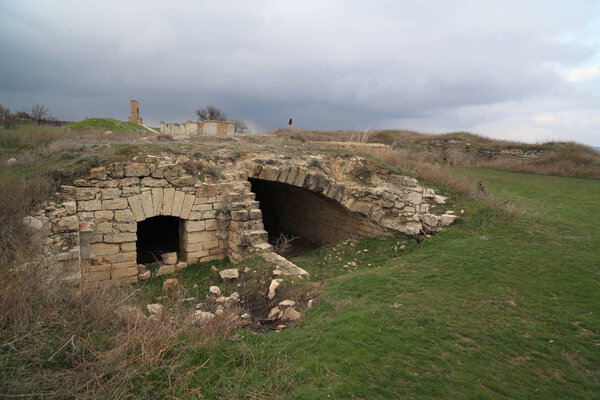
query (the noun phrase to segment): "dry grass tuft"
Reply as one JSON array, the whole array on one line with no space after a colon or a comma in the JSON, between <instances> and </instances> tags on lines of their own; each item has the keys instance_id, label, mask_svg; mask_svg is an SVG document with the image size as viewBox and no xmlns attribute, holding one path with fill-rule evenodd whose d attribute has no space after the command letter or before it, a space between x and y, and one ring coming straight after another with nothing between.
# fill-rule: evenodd
<instances>
[{"instance_id":1,"label":"dry grass tuft","mask_svg":"<svg viewBox=\"0 0 600 400\"><path fill-rule=\"evenodd\" d=\"M133 297L132 288L108 286L77 290L70 288L43 285L43 269L33 266L25 271L3 270L0 276L0 393L24 397L48 396L53 398L102 399L122 398L136 392L139 398L165 398L186 388L195 370L204 366L191 363L189 358L237 327L232 311L216 317L204 327L194 327L187 321L188 309L175 299L165 305L163 314L158 318L147 318L142 312L139 304L128 304ZM125 319L120 311L125 304L131 310L139 310Z\"/></svg>"}]
</instances>

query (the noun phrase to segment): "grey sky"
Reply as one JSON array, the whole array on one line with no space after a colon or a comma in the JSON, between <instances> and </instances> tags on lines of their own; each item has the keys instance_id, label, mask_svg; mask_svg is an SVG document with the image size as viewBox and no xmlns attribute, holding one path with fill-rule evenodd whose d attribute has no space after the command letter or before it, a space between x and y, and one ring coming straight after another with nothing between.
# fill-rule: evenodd
<instances>
[{"instance_id":1,"label":"grey sky","mask_svg":"<svg viewBox=\"0 0 600 400\"><path fill-rule=\"evenodd\" d=\"M285 126L289 117L294 117L295 126L312 129L401 128L430 132L466 130L494 137L528 141L571 140L600 146L600 2L593 0L504 0L344 1L340 0L268 1L248 0L192 1L61 1L3 0L0 9L0 103L17 110L38 103L46 104L59 119L75 120L96 116L126 119L129 99L139 99L142 116L149 123L195 119L195 109L214 103L232 118L244 119L260 130Z\"/></svg>"}]
</instances>

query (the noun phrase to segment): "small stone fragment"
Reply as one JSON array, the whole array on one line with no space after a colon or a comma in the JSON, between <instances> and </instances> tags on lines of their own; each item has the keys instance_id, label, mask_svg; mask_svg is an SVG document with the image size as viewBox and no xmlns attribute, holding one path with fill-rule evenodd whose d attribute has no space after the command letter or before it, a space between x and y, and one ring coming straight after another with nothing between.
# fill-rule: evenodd
<instances>
[{"instance_id":1,"label":"small stone fragment","mask_svg":"<svg viewBox=\"0 0 600 400\"><path fill-rule=\"evenodd\" d=\"M154 304L148 304L146 307L147 311L151 314L161 314L163 311L163 305L156 303Z\"/></svg>"},{"instance_id":2,"label":"small stone fragment","mask_svg":"<svg viewBox=\"0 0 600 400\"><path fill-rule=\"evenodd\" d=\"M169 265L173 265L177 263L177 252L169 252L171 253L166 253L162 254L162 259L165 264Z\"/></svg>"},{"instance_id":3,"label":"small stone fragment","mask_svg":"<svg viewBox=\"0 0 600 400\"><path fill-rule=\"evenodd\" d=\"M286 329L287 327L286 325L282 324L278 325L277 325L276 329L279 330Z\"/></svg>"},{"instance_id":4,"label":"small stone fragment","mask_svg":"<svg viewBox=\"0 0 600 400\"><path fill-rule=\"evenodd\" d=\"M220 278L224 281L230 281L239 278L239 270L237 269L226 269L219 272Z\"/></svg>"},{"instance_id":5,"label":"small stone fragment","mask_svg":"<svg viewBox=\"0 0 600 400\"><path fill-rule=\"evenodd\" d=\"M276 295L276 291L277 289L283 281L283 279L273 279L270 284L268 291L267 297L269 300L273 299Z\"/></svg>"},{"instance_id":6,"label":"small stone fragment","mask_svg":"<svg viewBox=\"0 0 600 400\"><path fill-rule=\"evenodd\" d=\"M219 287L217 286L210 286L209 291L209 293L217 296L221 296L221 291Z\"/></svg>"},{"instance_id":7,"label":"small stone fragment","mask_svg":"<svg viewBox=\"0 0 600 400\"><path fill-rule=\"evenodd\" d=\"M187 267L188 265L188 263L186 262L178 262L176 265L175 269L177 270L181 270Z\"/></svg>"},{"instance_id":8,"label":"small stone fragment","mask_svg":"<svg viewBox=\"0 0 600 400\"><path fill-rule=\"evenodd\" d=\"M177 291L179 287L179 283L178 279L172 278L168 279L166 279L163 284L163 292L172 292Z\"/></svg>"},{"instance_id":9,"label":"small stone fragment","mask_svg":"<svg viewBox=\"0 0 600 400\"><path fill-rule=\"evenodd\" d=\"M308 300L307 304L307 308L309 309L313 307L314 304L313 299L309 299L311 300Z\"/></svg>"},{"instance_id":10,"label":"small stone fragment","mask_svg":"<svg viewBox=\"0 0 600 400\"><path fill-rule=\"evenodd\" d=\"M196 310L190 317L190 323L195 326L203 326L205 325L212 320L215 316L213 313L199 310Z\"/></svg>"},{"instance_id":11,"label":"small stone fragment","mask_svg":"<svg viewBox=\"0 0 600 400\"><path fill-rule=\"evenodd\" d=\"M239 302L240 298L239 294L237 292L233 292L229 297L229 299L230 299L235 302Z\"/></svg>"},{"instance_id":12,"label":"small stone fragment","mask_svg":"<svg viewBox=\"0 0 600 400\"><path fill-rule=\"evenodd\" d=\"M295 308L289 307L291 308L286 308L281 318L282 321L295 321L299 320L302 316L302 314L294 309Z\"/></svg>"},{"instance_id":13,"label":"small stone fragment","mask_svg":"<svg viewBox=\"0 0 600 400\"><path fill-rule=\"evenodd\" d=\"M281 310L279 308L275 307L276 308L271 309L267 317L267 318L272 319L278 319L282 314Z\"/></svg>"},{"instance_id":14,"label":"small stone fragment","mask_svg":"<svg viewBox=\"0 0 600 400\"><path fill-rule=\"evenodd\" d=\"M291 300L284 300L279 303L280 308L281 307L292 307L296 304L295 301Z\"/></svg>"}]
</instances>

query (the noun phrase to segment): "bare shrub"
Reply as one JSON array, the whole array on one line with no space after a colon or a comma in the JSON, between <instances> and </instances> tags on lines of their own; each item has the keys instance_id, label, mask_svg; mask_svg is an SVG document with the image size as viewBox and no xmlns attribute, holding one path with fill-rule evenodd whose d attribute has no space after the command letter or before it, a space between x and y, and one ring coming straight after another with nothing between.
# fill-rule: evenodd
<instances>
[{"instance_id":1,"label":"bare shrub","mask_svg":"<svg viewBox=\"0 0 600 400\"><path fill-rule=\"evenodd\" d=\"M282 233L274 240L273 246L274 252L280 255L284 255L289 253L293 247L292 242L300 237L294 236L289 236Z\"/></svg>"},{"instance_id":2,"label":"bare shrub","mask_svg":"<svg viewBox=\"0 0 600 400\"><path fill-rule=\"evenodd\" d=\"M22 218L29 214L44 200L48 197L51 191L51 179L46 175L28 179L23 179L17 175L6 171L0 182L0 266L20 258L25 259L35 252L37 243L32 231L22 223Z\"/></svg>"},{"instance_id":3,"label":"bare shrub","mask_svg":"<svg viewBox=\"0 0 600 400\"><path fill-rule=\"evenodd\" d=\"M53 287L42 284L44 269L33 266L25 271L7 270L0 271L0 393L22 397L48 396L52 398L111 399L131 397L133 392L137 398L158 399L168 398L188 387L194 371L204 366L189 362L189 356L210 345L239 326L234 316L238 310L228 311L200 327L192 326L187 318L189 309L176 299L166 300L163 313L152 319L144 317L139 304L131 303L135 293L132 287L106 286L76 290L58 286ZM125 305L137 309L140 317L136 319L119 318L118 309ZM151 375L161 379L148 379Z\"/></svg>"}]
</instances>

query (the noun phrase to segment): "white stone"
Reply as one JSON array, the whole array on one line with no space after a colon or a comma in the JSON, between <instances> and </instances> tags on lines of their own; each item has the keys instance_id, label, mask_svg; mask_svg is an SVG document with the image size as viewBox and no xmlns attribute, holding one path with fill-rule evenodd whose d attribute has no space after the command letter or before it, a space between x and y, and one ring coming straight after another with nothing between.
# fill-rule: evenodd
<instances>
[{"instance_id":1,"label":"white stone","mask_svg":"<svg viewBox=\"0 0 600 400\"><path fill-rule=\"evenodd\" d=\"M168 292L172 291L176 291L179 287L179 283L178 279L172 278L168 279L166 279L163 284L163 291Z\"/></svg>"},{"instance_id":2,"label":"white stone","mask_svg":"<svg viewBox=\"0 0 600 400\"><path fill-rule=\"evenodd\" d=\"M190 320L191 324L197 326L201 326L205 325L211 321L215 316L213 313L199 310L196 310L191 316Z\"/></svg>"},{"instance_id":3,"label":"white stone","mask_svg":"<svg viewBox=\"0 0 600 400\"><path fill-rule=\"evenodd\" d=\"M235 302L239 302L240 298L239 294L236 292L234 292L228 297Z\"/></svg>"},{"instance_id":4,"label":"white stone","mask_svg":"<svg viewBox=\"0 0 600 400\"><path fill-rule=\"evenodd\" d=\"M226 269L219 272L220 277L223 281L234 280L238 278L239 278L239 270L237 269Z\"/></svg>"},{"instance_id":5,"label":"white stone","mask_svg":"<svg viewBox=\"0 0 600 400\"><path fill-rule=\"evenodd\" d=\"M283 281L283 279L273 279L270 284L269 287L267 297L269 300L273 299L276 295L276 291Z\"/></svg>"},{"instance_id":6,"label":"white stone","mask_svg":"<svg viewBox=\"0 0 600 400\"><path fill-rule=\"evenodd\" d=\"M272 319L270 318L276 319L280 318L280 317L282 314L281 310L279 308L275 307L276 308L271 309L267 317L267 318Z\"/></svg>"},{"instance_id":7,"label":"white stone","mask_svg":"<svg viewBox=\"0 0 600 400\"><path fill-rule=\"evenodd\" d=\"M295 301L291 300L284 300L279 303L280 308L281 307L292 307L296 305Z\"/></svg>"},{"instance_id":8,"label":"white stone","mask_svg":"<svg viewBox=\"0 0 600 400\"><path fill-rule=\"evenodd\" d=\"M210 286L209 291L209 293L217 296L221 296L221 291L219 287L217 286Z\"/></svg>"},{"instance_id":9,"label":"white stone","mask_svg":"<svg viewBox=\"0 0 600 400\"><path fill-rule=\"evenodd\" d=\"M26 216L22 218L22 223L29 228L36 230L40 230L43 226L42 222L36 218L31 216Z\"/></svg>"},{"instance_id":10,"label":"white stone","mask_svg":"<svg viewBox=\"0 0 600 400\"><path fill-rule=\"evenodd\" d=\"M434 199L435 203L440 204L445 204L447 199L447 197L442 196L438 195L434 195Z\"/></svg>"},{"instance_id":11,"label":"white stone","mask_svg":"<svg viewBox=\"0 0 600 400\"><path fill-rule=\"evenodd\" d=\"M151 314L160 314L162 313L164 308L162 304L155 303L153 304L148 304L146 307L147 311Z\"/></svg>"},{"instance_id":12,"label":"white stone","mask_svg":"<svg viewBox=\"0 0 600 400\"><path fill-rule=\"evenodd\" d=\"M299 320L302 316L302 314L293 308L289 308L285 309L281 318L282 321L295 321Z\"/></svg>"},{"instance_id":13,"label":"white stone","mask_svg":"<svg viewBox=\"0 0 600 400\"><path fill-rule=\"evenodd\" d=\"M6 165L13 165L17 163L17 159L15 158L9 158L6 163L8 164Z\"/></svg>"},{"instance_id":14,"label":"white stone","mask_svg":"<svg viewBox=\"0 0 600 400\"><path fill-rule=\"evenodd\" d=\"M173 265L177 263L177 252L172 252L168 253L165 253L161 256L164 263L168 265Z\"/></svg>"}]
</instances>

